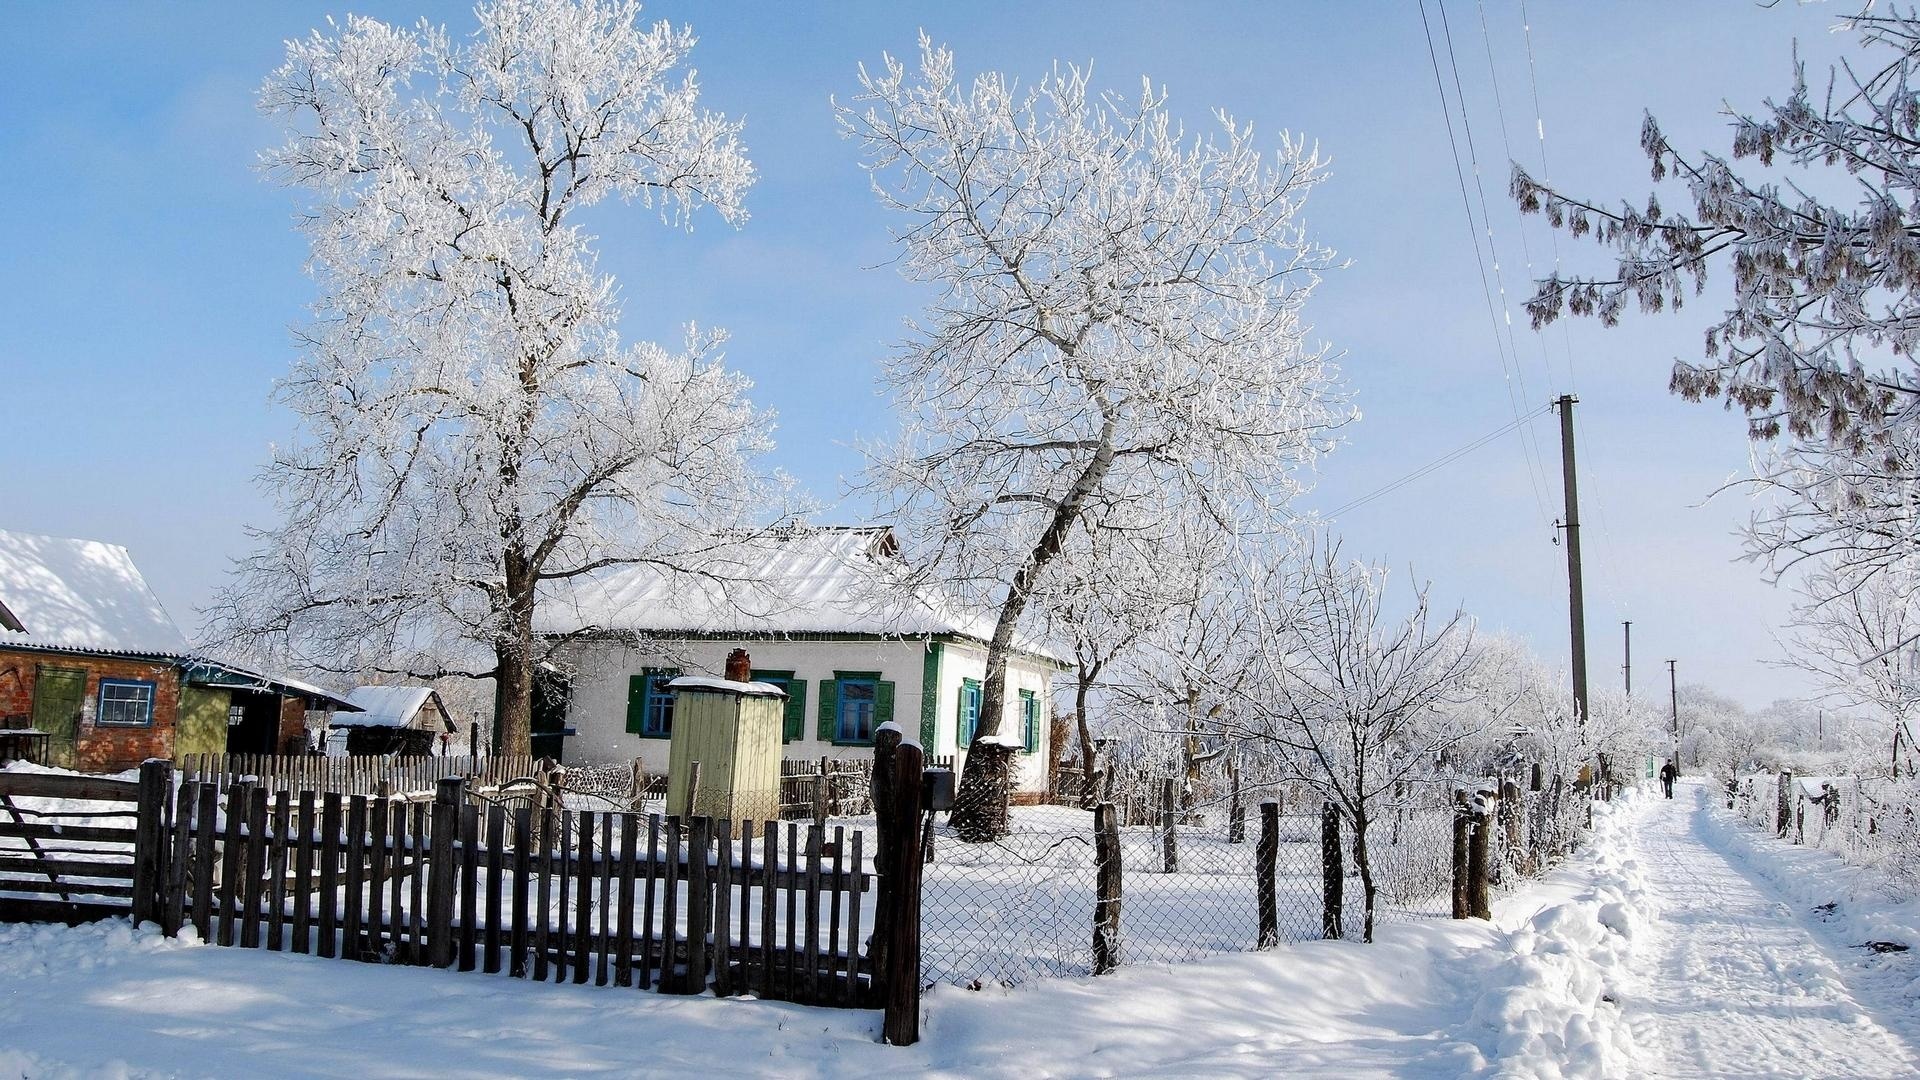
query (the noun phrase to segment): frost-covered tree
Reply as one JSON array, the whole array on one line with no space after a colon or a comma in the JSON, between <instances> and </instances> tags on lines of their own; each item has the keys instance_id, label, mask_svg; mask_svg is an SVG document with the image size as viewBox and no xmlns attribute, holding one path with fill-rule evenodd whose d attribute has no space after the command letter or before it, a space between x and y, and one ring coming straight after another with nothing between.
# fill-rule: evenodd
<instances>
[{"instance_id":1,"label":"frost-covered tree","mask_svg":"<svg viewBox=\"0 0 1920 1080\"><path fill-rule=\"evenodd\" d=\"M1297 594L1277 598L1261 641L1263 656L1225 727L1232 735L1254 742L1285 763L1287 772L1317 787L1351 825L1353 851L1364 891L1366 940L1372 940L1377 892L1374 861L1369 848L1370 830L1381 809L1405 785L1428 774L1441 753L1473 734L1479 724L1465 719L1459 704L1477 693L1472 621L1460 611L1437 617L1430 609L1425 585L1413 590L1411 609L1399 619L1386 612L1385 570L1344 559L1336 542L1325 541L1316 548L1300 574Z\"/></svg>"},{"instance_id":2,"label":"frost-covered tree","mask_svg":"<svg viewBox=\"0 0 1920 1080\"><path fill-rule=\"evenodd\" d=\"M1870 710L1883 718L1881 747L1891 744L1895 727L1920 713L1920 673L1915 670L1914 658L1920 651L1920 594L1903 575L1880 575L1861 581L1825 570L1807 575L1798 586L1800 601L1795 605L1786 645L1786 663L1814 676L1822 687L1824 701L1846 708ZM1889 758L1876 754L1873 764L1884 767Z\"/></svg>"},{"instance_id":3,"label":"frost-covered tree","mask_svg":"<svg viewBox=\"0 0 1920 1080\"><path fill-rule=\"evenodd\" d=\"M1647 312L1680 307L1717 264L1729 272L1733 299L1706 331L1701 359L1675 365L1671 389L1691 399L1720 398L1746 412L1755 439L1788 433L1799 445L1764 470L1762 479L1785 499L1784 514L1758 522L1752 538L1758 555L1795 559L1811 550L1875 551L1879 557L1862 568L1875 573L1914 554L1913 449L1920 441L1920 124L1913 73L1920 56L1920 20L1911 9L1869 7L1843 24L1858 34L1861 56L1812 85L1798 63L1786 98L1732 118L1731 156L1683 153L1648 116L1640 140L1656 183L1672 178L1684 188L1686 210L1664 208L1658 197L1612 207L1545 186L1516 166L1510 189L1521 206L1576 236L1589 234L1618 254L1611 274L1548 278L1528 305L1537 327L1564 314L1596 316L1611 326L1632 303Z\"/></svg>"},{"instance_id":4,"label":"frost-covered tree","mask_svg":"<svg viewBox=\"0 0 1920 1080\"><path fill-rule=\"evenodd\" d=\"M737 225L753 175L735 122L703 109L686 58L695 41L689 29L641 23L633 0L500 0L477 7L478 29L462 39L424 23L412 31L358 16L293 42L258 94L261 110L284 125L287 140L263 155L266 175L308 194L300 218L320 296L299 336L302 353L278 393L302 423L298 437L276 451L264 477L282 517L244 561L212 614L225 637L250 640L307 669L494 678L500 751L526 751L533 672L556 639L535 633L535 604L546 589L605 567L641 563L697 572L715 537L760 519L768 497L753 461L767 446L767 421L744 400L747 382L718 363L719 333L691 329L678 347L621 341L619 295L596 261L581 215L610 196L640 204L679 226L704 208Z\"/></svg>"},{"instance_id":5,"label":"frost-covered tree","mask_svg":"<svg viewBox=\"0 0 1920 1080\"><path fill-rule=\"evenodd\" d=\"M1097 549L1080 541L1099 530L1180 514L1183 504L1201 504L1230 530L1246 507L1283 503L1343 413L1330 400L1326 351L1310 342L1300 309L1332 255L1308 239L1300 219L1302 200L1326 170L1316 151L1284 134L1264 151L1251 129L1220 113L1211 133L1191 134L1173 120L1163 94L1145 85L1137 97L1095 93L1086 70L1059 67L1023 88L996 72L957 78L952 53L922 37L916 68L887 56L878 70L861 69L859 93L838 112L843 131L860 144L877 196L897 216L903 273L936 286L932 301L884 372L905 429L896 443L871 450L869 481L903 525L921 566L993 618L980 724L966 759L954 825L961 836L979 840L1003 833L1009 748L1001 744L1007 656L1051 576Z\"/></svg>"}]
</instances>

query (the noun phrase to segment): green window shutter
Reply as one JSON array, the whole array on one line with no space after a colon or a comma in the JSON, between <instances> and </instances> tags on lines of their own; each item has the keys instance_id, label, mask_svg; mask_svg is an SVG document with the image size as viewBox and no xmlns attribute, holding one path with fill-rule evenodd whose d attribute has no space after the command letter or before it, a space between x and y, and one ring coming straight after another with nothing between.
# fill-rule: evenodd
<instances>
[{"instance_id":1,"label":"green window shutter","mask_svg":"<svg viewBox=\"0 0 1920 1080\"><path fill-rule=\"evenodd\" d=\"M1032 754L1038 746L1038 716L1037 697L1032 690L1020 690L1019 695L1023 733L1024 751Z\"/></svg>"},{"instance_id":2,"label":"green window shutter","mask_svg":"<svg viewBox=\"0 0 1920 1080\"><path fill-rule=\"evenodd\" d=\"M817 735L821 742L831 743L835 740L836 731L837 688L835 680L820 680L820 696L817 713L818 719Z\"/></svg>"},{"instance_id":3,"label":"green window shutter","mask_svg":"<svg viewBox=\"0 0 1920 1080\"><path fill-rule=\"evenodd\" d=\"M625 729L628 733L639 734L643 732L646 712L647 694L647 686L657 669L646 668L639 674L630 676Z\"/></svg>"},{"instance_id":4,"label":"green window shutter","mask_svg":"<svg viewBox=\"0 0 1920 1080\"><path fill-rule=\"evenodd\" d=\"M788 698L785 705L783 729L783 741L788 742L798 741L804 737L804 719L806 708L806 680L790 679L787 684Z\"/></svg>"},{"instance_id":5,"label":"green window shutter","mask_svg":"<svg viewBox=\"0 0 1920 1080\"><path fill-rule=\"evenodd\" d=\"M964 751L969 748L972 732L968 727L966 719L967 687L968 680L963 680L956 694L955 731L956 751Z\"/></svg>"},{"instance_id":6,"label":"green window shutter","mask_svg":"<svg viewBox=\"0 0 1920 1080\"><path fill-rule=\"evenodd\" d=\"M875 727L892 721L894 717L895 691L895 683L890 681L878 681L876 688L874 718Z\"/></svg>"}]
</instances>

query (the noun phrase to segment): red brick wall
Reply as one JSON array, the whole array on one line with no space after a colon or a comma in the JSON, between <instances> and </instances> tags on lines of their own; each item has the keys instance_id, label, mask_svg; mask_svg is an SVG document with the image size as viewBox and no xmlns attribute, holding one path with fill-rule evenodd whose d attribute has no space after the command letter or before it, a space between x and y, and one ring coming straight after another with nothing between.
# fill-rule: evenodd
<instances>
[{"instance_id":1,"label":"red brick wall","mask_svg":"<svg viewBox=\"0 0 1920 1080\"><path fill-rule=\"evenodd\" d=\"M104 657L0 649L0 715L31 714L34 676L39 664L87 671L87 684L77 742L77 765L84 772L116 772L133 768L149 757L170 757L172 753L180 687L178 669L169 664ZM154 720L149 727L98 727L93 722L98 705L99 683L102 678L140 679L155 682Z\"/></svg>"},{"instance_id":2,"label":"red brick wall","mask_svg":"<svg viewBox=\"0 0 1920 1080\"><path fill-rule=\"evenodd\" d=\"M276 753L304 753L307 741L306 716L306 702L302 699L282 696L280 708L280 723Z\"/></svg>"}]
</instances>

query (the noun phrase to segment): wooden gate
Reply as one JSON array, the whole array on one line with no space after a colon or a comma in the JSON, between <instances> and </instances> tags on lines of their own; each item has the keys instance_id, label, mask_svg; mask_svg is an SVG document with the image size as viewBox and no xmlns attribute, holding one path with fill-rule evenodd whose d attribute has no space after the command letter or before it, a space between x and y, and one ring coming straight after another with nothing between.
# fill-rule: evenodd
<instances>
[{"instance_id":1,"label":"wooden gate","mask_svg":"<svg viewBox=\"0 0 1920 1080\"><path fill-rule=\"evenodd\" d=\"M26 772L0 772L0 920L79 923L119 915L131 915L139 922L158 915L159 851L171 771L165 762L148 762L138 782L100 777Z\"/></svg>"}]
</instances>

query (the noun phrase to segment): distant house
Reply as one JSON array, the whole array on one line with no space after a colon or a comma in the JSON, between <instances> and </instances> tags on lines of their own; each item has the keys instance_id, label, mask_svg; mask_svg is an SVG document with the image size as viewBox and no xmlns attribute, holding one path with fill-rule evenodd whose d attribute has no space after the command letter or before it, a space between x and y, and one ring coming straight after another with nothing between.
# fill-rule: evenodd
<instances>
[{"instance_id":1,"label":"distant house","mask_svg":"<svg viewBox=\"0 0 1920 1080\"><path fill-rule=\"evenodd\" d=\"M458 729L438 693L428 686L370 685L353 688L345 697L361 711L335 714L330 725L333 730L346 732L345 751L349 754L399 754L418 755L438 753Z\"/></svg>"},{"instance_id":2,"label":"distant house","mask_svg":"<svg viewBox=\"0 0 1920 1080\"><path fill-rule=\"evenodd\" d=\"M45 732L45 763L94 772L123 771L150 757L175 758L195 752L273 753L304 745L306 710L354 710L355 706L321 688L297 680L271 676L194 651L153 594L124 547L113 544L0 530L0 723Z\"/></svg>"},{"instance_id":3,"label":"distant house","mask_svg":"<svg viewBox=\"0 0 1920 1080\"><path fill-rule=\"evenodd\" d=\"M719 674L734 647L748 650L754 680L780 685L787 693L783 747L788 758L866 758L877 726L893 719L915 732L928 755L964 755L978 723L991 621L967 617L932 589L888 586L900 569L897 540L886 527L801 528L758 545L740 567L742 579L765 583L765 592L670 578L649 567L624 567L585 578L543 601L544 626L593 627L590 632L573 631L556 656L566 677L549 674L536 689L535 727L563 722L577 732L565 748L568 761L591 763L641 759L652 773L666 771L675 700L666 683L682 674ZM1045 644L1022 640L1011 659L1000 740L1020 746L1014 761L1015 788L1031 797L1047 789L1052 680L1066 665Z\"/></svg>"}]
</instances>

